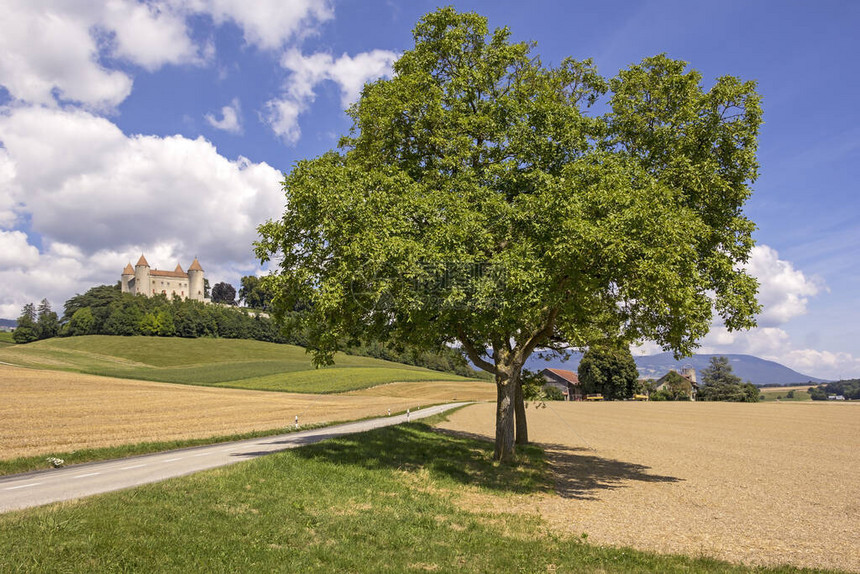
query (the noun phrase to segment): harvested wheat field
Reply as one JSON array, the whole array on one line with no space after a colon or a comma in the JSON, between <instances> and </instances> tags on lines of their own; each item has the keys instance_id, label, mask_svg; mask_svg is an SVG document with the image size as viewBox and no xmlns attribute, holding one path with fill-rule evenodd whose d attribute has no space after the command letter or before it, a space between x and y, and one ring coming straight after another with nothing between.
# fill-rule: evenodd
<instances>
[{"instance_id":1,"label":"harvested wheat field","mask_svg":"<svg viewBox=\"0 0 860 574\"><path fill-rule=\"evenodd\" d=\"M557 495L512 499L511 503L521 512L539 512L553 529L577 535L587 532L589 543L626 546L658 552L703 555L754 565L787 564L860 571L860 404L784 403L748 404L710 403L555 403L543 409L528 409L530 439L545 445L556 477ZM452 414L442 427L492 437L494 425L494 404L473 405ZM464 498L465 504L485 504Z\"/></svg>"},{"instance_id":2,"label":"harvested wheat field","mask_svg":"<svg viewBox=\"0 0 860 574\"><path fill-rule=\"evenodd\" d=\"M288 427L297 414L302 424L352 420L415 408L422 404L446 402L436 396L421 396L422 383L402 383L396 387L398 394L390 396L372 389L347 395L314 395L251 391L128 380L64 372L29 369L0 365L0 459L134 443L208 437ZM484 383L432 383L427 389L442 385L444 397L458 395L460 400L481 399L490 390L494 395L494 386ZM411 385L417 385L415 394L407 392Z\"/></svg>"},{"instance_id":3,"label":"harvested wheat field","mask_svg":"<svg viewBox=\"0 0 860 574\"><path fill-rule=\"evenodd\" d=\"M411 397L425 401L441 402L452 401L496 401L496 386L492 383L468 382L441 382L429 381L427 382L403 383L392 383L380 385L366 389L344 393L348 395L371 397L369 396L407 398Z\"/></svg>"}]
</instances>

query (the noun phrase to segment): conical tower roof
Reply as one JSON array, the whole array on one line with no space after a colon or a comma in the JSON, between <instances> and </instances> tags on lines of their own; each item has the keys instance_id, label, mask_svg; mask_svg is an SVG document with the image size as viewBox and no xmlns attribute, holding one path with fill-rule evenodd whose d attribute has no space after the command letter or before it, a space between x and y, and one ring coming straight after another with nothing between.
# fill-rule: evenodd
<instances>
[{"instance_id":1,"label":"conical tower roof","mask_svg":"<svg viewBox=\"0 0 860 574\"><path fill-rule=\"evenodd\" d=\"M183 268L182 270L181 264L177 264L176 268L175 268L174 272L183 273L184 273Z\"/></svg>"},{"instance_id":2,"label":"conical tower roof","mask_svg":"<svg viewBox=\"0 0 860 574\"><path fill-rule=\"evenodd\" d=\"M143 254L142 254L136 265L137 266L145 266L149 267L149 265Z\"/></svg>"},{"instance_id":3,"label":"conical tower roof","mask_svg":"<svg viewBox=\"0 0 860 574\"><path fill-rule=\"evenodd\" d=\"M122 274L125 275L132 275L134 274L134 270L129 262L124 269Z\"/></svg>"},{"instance_id":4,"label":"conical tower roof","mask_svg":"<svg viewBox=\"0 0 860 574\"><path fill-rule=\"evenodd\" d=\"M197 258L195 257L194 261L192 263L189 268L189 271L203 271L202 267L201 267Z\"/></svg>"}]
</instances>

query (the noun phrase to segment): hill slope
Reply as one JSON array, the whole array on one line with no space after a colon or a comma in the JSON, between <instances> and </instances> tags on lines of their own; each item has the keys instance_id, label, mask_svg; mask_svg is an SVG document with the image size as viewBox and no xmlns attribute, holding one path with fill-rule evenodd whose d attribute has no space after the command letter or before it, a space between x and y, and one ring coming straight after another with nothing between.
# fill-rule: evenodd
<instances>
[{"instance_id":1,"label":"hill slope","mask_svg":"<svg viewBox=\"0 0 860 574\"><path fill-rule=\"evenodd\" d=\"M798 384L810 382L815 383L825 382L824 380L800 373L778 363L749 355L739 354L726 354L735 374L745 381L749 381L756 385L775 384ZM677 362L670 352L658 354L634 357L641 377L658 378L673 368L679 370L686 365L692 365L698 374L709 365L710 358L719 355L697 354ZM526 368L533 370L540 370L546 368L558 368L576 371L582 356L582 353L572 353L569 360L563 361L556 355L547 362L534 356L527 361Z\"/></svg>"},{"instance_id":2,"label":"hill slope","mask_svg":"<svg viewBox=\"0 0 860 574\"><path fill-rule=\"evenodd\" d=\"M339 392L394 382L423 381L464 381L469 379L450 374L372 358L338 354L333 367L315 369L308 354L301 347L248 340L202 338L198 339L104 336L94 335L84 337L54 338L23 345L0 347L0 361L16 365L153 381L264 390L316 393Z\"/></svg>"}]
</instances>

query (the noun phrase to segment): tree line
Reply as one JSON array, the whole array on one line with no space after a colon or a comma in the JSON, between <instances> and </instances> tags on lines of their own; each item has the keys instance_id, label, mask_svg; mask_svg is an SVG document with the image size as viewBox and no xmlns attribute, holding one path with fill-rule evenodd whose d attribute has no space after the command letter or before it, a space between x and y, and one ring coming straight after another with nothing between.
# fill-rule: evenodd
<instances>
[{"instance_id":1,"label":"tree line","mask_svg":"<svg viewBox=\"0 0 860 574\"><path fill-rule=\"evenodd\" d=\"M809 388L807 392L809 393L812 400L828 400L829 396L842 396L846 399L851 400L860 400L860 379L852 379L828 383Z\"/></svg>"},{"instance_id":2,"label":"tree line","mask_svg":"<svg viewBox=\"0 0 860 574\"><path fill-rule=\"evenodd\" d=\"M635 361L629 349L616 345L604 344L591 347L582 356L577 373L583 394L600 394L604 400L621 400L630 399L637 395L647 395L651 401L679 401L690 400L692 387L691 381L673 370L660 380L664 382L658 390L658 381L651 379L640 379ZM711 357L709 366L701 371L702 383L695 394L697 401L759 402L761 393L755 385L743 381L735 374L727 356ZM545 386L545 381L539 373L527 372L523 375L523 387L527 400L563 400L563 394L555 388ZM856 389L860 394L860 381Z\"/></svg>"},{"instance_id":3,"label":"tree line","mask_svg":"<svg viewBox=\"0 0 860 574\"><path fill-rule=\"evenodd\" d=\"M244 339L307 346L307 336L295 317L303 312L300 308L288 313L280 325L265 312L272 305L268 289L259 277L242 277L239 299L254 305L254 310L236 307L236 290L228 283L216 283L212 289L212 301L220 304L208 305L198 301L169 298L161 294L151 297L144 297L122 292L118 285L100 285L65 301L62 318L52 308L46 298L38 306L29 302L22 310L12 339L18 344L56 337L95 335L182 337L186 338L209 337ZM345 345L344 351L349 354L372 357L469 377L481 376L470 367L460 350L444 346L434 351L406 347L395 348L381 342L363 343L354 342Z\"/></svg>"}]
</instances>

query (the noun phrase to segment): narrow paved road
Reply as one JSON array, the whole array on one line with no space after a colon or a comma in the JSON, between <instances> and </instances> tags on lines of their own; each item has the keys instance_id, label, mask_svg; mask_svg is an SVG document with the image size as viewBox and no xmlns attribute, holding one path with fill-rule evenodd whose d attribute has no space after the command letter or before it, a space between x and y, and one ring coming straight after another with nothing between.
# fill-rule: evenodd
<instances>
[{"instance_id":1,"label":"narrow paved road","mask_svg":"<svg viewBox=\"0 0 860 574\"><path fill-rule=\"evenodd\" d=\"M0 478L0 513L60 501L80 498L100 493L124 489L231 464L283 450L317 442L330 438L407 422L404 414L261 438L178 450L123 459L91 463ZM432 416L470 403L453 403L424 408L410 414L411 420Z\"/></svg>"}]
</instances>

